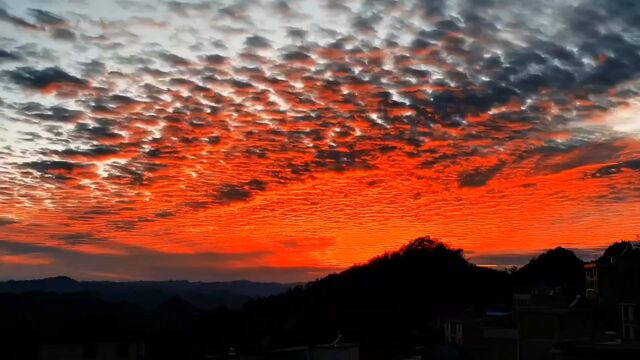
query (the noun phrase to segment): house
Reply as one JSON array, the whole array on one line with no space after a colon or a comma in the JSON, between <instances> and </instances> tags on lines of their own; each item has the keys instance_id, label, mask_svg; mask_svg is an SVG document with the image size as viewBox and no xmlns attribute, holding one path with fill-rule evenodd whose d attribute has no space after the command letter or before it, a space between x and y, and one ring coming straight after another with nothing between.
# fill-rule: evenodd
<instances>
[{"instance_id":1,"label":"house","mask_svg":"<svg viewBox=\"0 0 640 360\"><path fill-rule=\"evenodd\" d=\"M474 355L473 359L486 360L516 360L518 356L519 339L517 329L510 312L495 311L479 312L467 311L458 316L442 320L445 342L449 346Z\"/></svg>"},{"instance_id":2,"label":"house","mask_svg":"<svg viewBox=\"0 0 640 360\"><path fill-rule=\"evenodd\" d=\"M612 331L620 334L622 340L633 341L640 340L639 324L638 319L640 308L640 242L622 242L610 247L601 258L593 262L585 264L586 284L587 297L593 300L604 314L604 322L605 330Z\"/></svg>"},{"instance_id":3,"label":"house","mask_svg":"<svg viewBox=\"0 0 640 360\"><path fill-rule=\"evenodd\" d=\"M519 310L517 316L520 360L554 360L555 356L552 350L557 343L568 342L587 342L593 340L596 334L595 325L591 308L573 308L569 307L559 308L540 306L542 307L531 307Z\"/></svg>"}]
</instances>

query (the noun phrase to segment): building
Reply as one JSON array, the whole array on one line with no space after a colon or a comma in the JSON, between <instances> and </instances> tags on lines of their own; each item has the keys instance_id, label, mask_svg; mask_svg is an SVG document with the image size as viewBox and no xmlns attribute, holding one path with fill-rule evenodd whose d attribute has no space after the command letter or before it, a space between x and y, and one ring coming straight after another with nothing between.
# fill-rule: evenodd
<instances>
[{"instance_id":1,"label":"building","mask_svg":"<svg viewBox=\"0 0 640 360\"><path fill-rule=\"evenodd\" d=\"M593 340L597 334L592 310L588 308L575 308L531 307L520 309L517 313L518 332L520 360L554 360L555 356L553 350L555 345L559 343L576 342L588 342Z\"/></svg>"},{"instance_id":2,"label":"building","mask_svg":"<svg viewBox=\"0 0 640 360\"><path fill-rule=\"evenodd\" d=\"M473 359L484 360L516 360L518 356L519 341L518 336L518 332L511 313L499 311L494 312L490 311L480 313L466 312L456 317L444 319L442 323L444 331L444 340L447 345L473 355Z\"/></svg>"},{"instance_id":3,"label":"building","mask_svg":"<svg viewBox=\"0 0 640 360\"><path fill-rule=\"evenodd\" d=\"M638 320L640 300L640 242L621 242L610 247L601 258L593 262L585 264L587 298L593 300L603 314L603 324L606 331L612 331L620 334L621 340L633 341L640 340L639 324Z\"/></svg>"}]
</instances>

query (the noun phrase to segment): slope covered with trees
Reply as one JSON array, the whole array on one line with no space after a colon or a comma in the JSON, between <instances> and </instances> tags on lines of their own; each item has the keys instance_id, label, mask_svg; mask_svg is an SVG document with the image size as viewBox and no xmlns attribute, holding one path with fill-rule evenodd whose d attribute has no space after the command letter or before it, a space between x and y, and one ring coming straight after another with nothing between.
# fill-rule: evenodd
<instances>
[{"instance_id":1,"label":"slope covered with trees","mask_svg":"<svg viewBox=\"0 0 640 360\"><path fill-rule=\"evenodd\" d=\"M509 275L505 272L479 267L468 262L460 249L452 249L441 243L424 236L412 241L395 252L384 254L364 264L293 289L283 294L250 302L239 311L226 313L222 310L209 314L211 323L225 324L207 338L221 340L219 347L232 346L248 352L258 352L265 349L304 344L328 343L340 336L342 341L352 341L360 343L362 351L375 353L377 357L386 358L388 352L396 352L438 338L438 320L443 317L456 314L465 309L501 306L508 306L511 300L511 288Z\"/></svg>"}]
</instances>

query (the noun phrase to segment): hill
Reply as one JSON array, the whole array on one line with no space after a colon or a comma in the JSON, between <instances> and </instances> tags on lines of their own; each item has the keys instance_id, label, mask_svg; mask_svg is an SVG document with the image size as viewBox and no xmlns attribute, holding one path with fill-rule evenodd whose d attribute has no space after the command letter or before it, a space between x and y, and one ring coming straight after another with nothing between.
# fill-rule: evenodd
<instances>
[{"instance_id":1,"label":"hill","mask_svg":"<svg viewBox=\"0 0 640 360\"><path fill-rule=\"evenodd\" d=\"M244 282L220 283L192 283L184 281L150 282L88 282L62 277L30 281L11 281L0 284L0 335L5 334L5 340L30 333L32 338L55 336L59 327L65 338L108 337L114 334L128 334L123 329L136 330L130 336L143 336L147 340L149 359L202 358L211 354L225 354L232 347L240 354L259 354L284 347L330 343L336 340L359 343L362 359L391 359L418 346L433 348L442 343L441 321L448 317L471 312L480 314L488 310L510 310L514 290L526 291L539 286L561 287L569 293L580 292L584 285L583 263L569 250L561 248L552 249L532 259L528 264L513 272L501 271L477 266L467 261L462 250L452 248L427 236L414 240L394 251L379 256L366 263L303 285L293 286ZM244 304L237 307L218 306L212 309L213 299L221 294L240 296ZM613 245L605 254L633 255L627 245ZM203 300L210 310L202 311L193 305ZM247 301L249 297L269 295L275 289L283 292ZM95 333L85 329L104 329L105 333ZM47 326L39 327L40 321Z\"/></svg>"},{"instance_id":2,"label":"hill","mask_svg":"<svg viewBox=\"0 0 640 360\"><path fill-rule=\"evenodd\" d=\"M367 263L290 290L285 293L247 303L238 311L224 314L219 311L211 313L205 323L217 323L219 331L211 331L206 338L217 339L219 349L232 346L247 352L259 352L266 349L305 344L327 343L335 340L339 333L343 341L360 342L364 358L389 358L390 354L408 349L429 339L438 339L438 320L445 316L456 314L465 309L507 306L511 301L511 287L508 273L479 267L468 262L460 249L454 249L424 236L412 241L395 252L384 254Z\"/></svg>"},{"instance_id":3,"label":"hill","mask_svg":"<svg viewBox=\"0 0 640 360\"><path fill-rule=\"evenodd\" d=\"M29 292L48 292L60 294L79 293L89 293L100 299L111 302L127 302L139 305L146 309L152 309L174 297L181 297L195 307L206 310L221 306L233 308L238 307L254 298L268 296L283 292L289 289L292 285L276 283L265 283L246 281L216 282L158 281L113 282L107 281L79 281L63 276L44 279L0 282L0 293L8 293L17 294Z\"/></svg>"},{"instance_id":4,"label":"hill","mask_svg":"<svg viewBox=\"0 0 640 360\"><path fill-rule=\"evenodd\" d=\"M562 288L568 298L573 298L580 294L584 294L585 288L584 262L580 259L571 251L561 247L557 247L531 259L530 262L519 269L512 274L515 289L518 291L527 291L533 287L558 287Z\"/></svg>"}]
</instances>

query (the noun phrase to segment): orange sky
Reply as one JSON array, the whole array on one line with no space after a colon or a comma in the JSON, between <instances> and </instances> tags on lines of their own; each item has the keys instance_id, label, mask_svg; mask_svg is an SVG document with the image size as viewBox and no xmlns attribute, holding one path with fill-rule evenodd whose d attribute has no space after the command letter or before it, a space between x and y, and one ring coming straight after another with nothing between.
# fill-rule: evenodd
<instances>
[{"instance_id":1,"label":"orange sky","mask_svg":"<svg viewBox=\"0 0 640 360\"><path fill-rule=\"evenodd\" d=\"M60 57L46 60L15 47L22 60L0 64L8 86L0 92L0 139L0 278L21 278L68 274L79 278L136 279L184 278L202 280L249 278L261 280L297 281L313 278L363 261L426 234L463 249L471 260L484 265L523 264L533 253L559 245L579 250L587 257L613 241L634 238L640 227L640 126L635 118L639 105L635 68L621 75L613 70L632 62L619 47L602 45L598 54L585 47L560 55L556 36L495 18L492 27L469 16L443 14L412 17L413 8L373 9L385 17L375 29L368 28L353 5L347 22L332 24L339 35L303 23L296 29L319 33L315 39L293 36L288 21L243 26L237 33L216 30L207 41L181 39L181 17L164 8L160 22L129 25L134 16L121 9L121 19L104 20L99 27L87 18L73 22L68 8L49 9L59 22L15 8L13 17L33 17L29 34L16 33L16 42L39 41ZM196 22L221 13L221 9L191 7L183 4L182 10ZM72 47L64 48L49 36L62 28L77 33ZM116 51L89 36L90 30L122 44ZM152 26L175 35L164 43L150 35ZM588 37L575 32L562 41L584 45ZM0 25L13 32L28 25L5 19ZM129 29L131 44L125 42L118 26ZM551 22L550 14L539 14L539 21ZM625 46L637 52L640 47L628 41ZM240 27L240 19L223 19ZM488 19L496 13L477 11ZM226 50L213 43L223 40ZM207 33L194 25L197 35ZM277 34L288 30L288 39Z\"/></svg>"}]
</instances>

